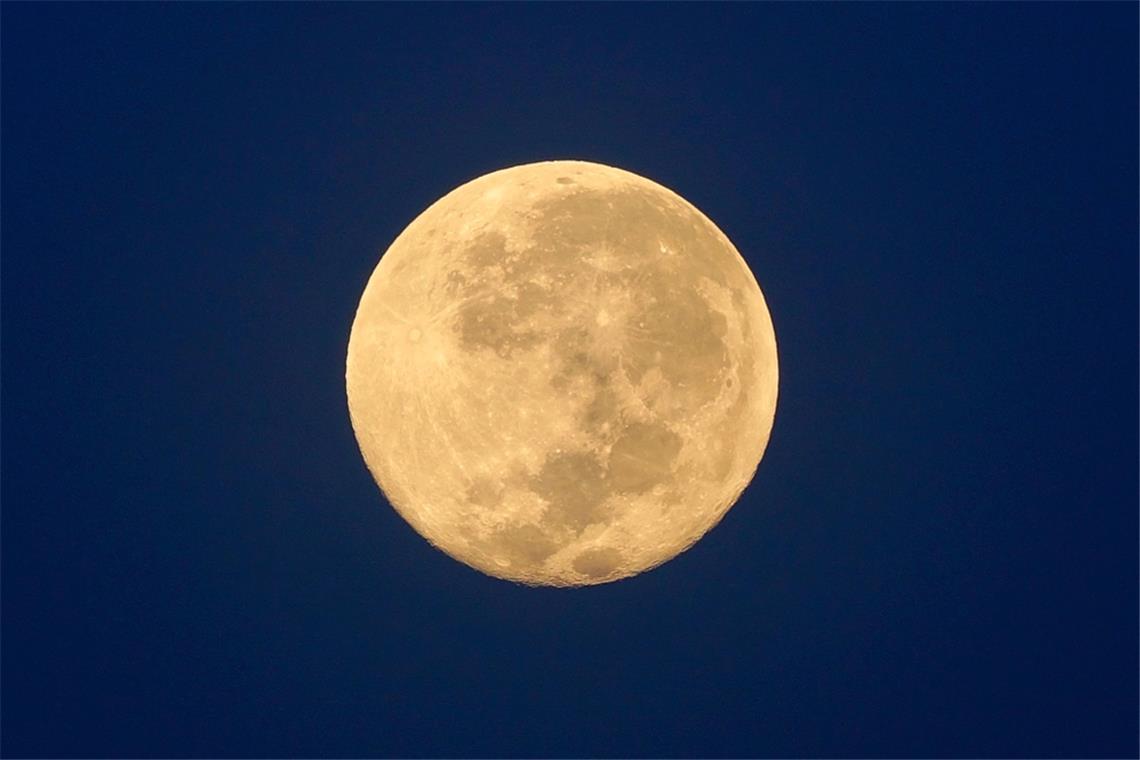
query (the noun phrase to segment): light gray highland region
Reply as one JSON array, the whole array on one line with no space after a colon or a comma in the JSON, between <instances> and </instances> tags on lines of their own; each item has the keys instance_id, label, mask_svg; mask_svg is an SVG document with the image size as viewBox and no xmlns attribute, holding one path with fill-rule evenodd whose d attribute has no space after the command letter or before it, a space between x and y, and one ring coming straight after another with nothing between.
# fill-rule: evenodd
<instances>
[{"instance_id":1,"label":"light gray highland region","mask_svg":"<svg viewBox=\"0 0 1140 760\"><path fill-rule=\"evenodd\" d=\"M727 237L690 203L656 183L622 170L583 161L555 161L520 166L485 175L449 193L413 221L382 258L364 291L352 330L346 364L350 415L366 463L392 505L418 532L449 555L489 575L529 584L567 586L596 584L634 575L668 560L689 547L720 520L752 478L768 440L774 416L778 378L775 336L763 297L752 273Z\"/></svg>"}]
</instances>

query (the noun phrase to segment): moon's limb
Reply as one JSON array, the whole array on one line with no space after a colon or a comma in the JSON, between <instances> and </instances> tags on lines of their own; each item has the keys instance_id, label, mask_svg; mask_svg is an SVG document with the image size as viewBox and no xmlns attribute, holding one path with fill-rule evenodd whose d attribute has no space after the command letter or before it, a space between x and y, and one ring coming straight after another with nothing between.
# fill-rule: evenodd
<instances>
[{"instance_id":1,"label":"moon's limb","mask_svg":"<svg viewBox=\"0 0 1140 760\"><path fill-rule=\"evenodd\" d=\"M560 161L520 166L485 175L454 190L415 219L385 253L364 291L349 340L347 384L351 420L367 465L395 508L419 533L455 558L491 575L531 584L586 585L627 577L662 563L687 548L718 522L753 476L772 427L777 391L777 355L772 323L756 280L730 241L695 207L665 188L629 172L586 162Z\"/></svg>"}]
</instances>

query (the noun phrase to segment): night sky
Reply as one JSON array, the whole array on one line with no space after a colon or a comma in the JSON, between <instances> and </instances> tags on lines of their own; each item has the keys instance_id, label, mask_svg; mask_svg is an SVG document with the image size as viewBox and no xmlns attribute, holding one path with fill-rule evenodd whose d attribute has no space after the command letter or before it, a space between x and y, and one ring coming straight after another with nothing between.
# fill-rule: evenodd
<instances>
[{"instance_id":1,"label":"night sky","mask_svg":"<svg viewBox=\"0 0 1140 760\"><path fill-rule=\"evenodd\" d=\"M1138 750L1138 292L1137 5L446 5L4 5L2 21L2 752L7 756L1135 756ZM361 460L346 410L343 364L356 303L380 255L408 222L449 189L494 169L550 158L579 158L626 168L675 189L711 217L747 258L768 300L780 347L780 399L769 449L742 500L693 550L637 578L583 590L532 589L485 577L430 547L385 502Z\"/></svg>"}]
</instances>

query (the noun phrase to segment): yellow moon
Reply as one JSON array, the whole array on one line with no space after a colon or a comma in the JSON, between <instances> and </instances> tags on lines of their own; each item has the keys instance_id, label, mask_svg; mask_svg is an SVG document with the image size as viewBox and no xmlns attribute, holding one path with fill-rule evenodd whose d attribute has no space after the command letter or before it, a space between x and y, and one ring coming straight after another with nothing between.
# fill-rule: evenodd
<instances>
[{"instance_id":1,"label":"yellow moon","mask_svg":"<svg viewBox=\"0 0 1140 760\"><path fill-rule=\"evenodd\" d=\"M633 173L587 161L552 161L512 167L482 176L451 191L413 220L385 253L366 284L351 331L347 359L347 397L352 424L366 464L393 507L420 535L452 557L491 576L533 585L578 586L614 581L660 565L691 546L721 519L751 480L767 445L776 406L778 373L776 343L771 319L756 279L730 240L699 210L671 190Z\"/></svg>"}]
</instances>

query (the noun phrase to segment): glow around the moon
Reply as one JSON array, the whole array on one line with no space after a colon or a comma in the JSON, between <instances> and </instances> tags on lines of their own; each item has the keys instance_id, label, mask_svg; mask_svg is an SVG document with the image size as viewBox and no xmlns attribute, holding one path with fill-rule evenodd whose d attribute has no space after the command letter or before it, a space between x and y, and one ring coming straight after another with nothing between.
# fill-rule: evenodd
<instances>
[{"instance_id":1,"label":"glow around the moon","mask_svg":"<svg viewBox=\"0 0 1140 760\"><path fill-rule=\"evenodd\" d=\"M426 539L453 557L490 575L530 584L570 586L603 583L645 571L686 550L721 519L751 479L766 446L773 420L777 391L777 354L771 319L754 276L728 238L696 208L670 190L630 172L583 161L555 161L519 166L485 175L452 191L413 220L383 256L365 288L351 332L347 362L348 403L354 430L367 465L394 508Z\"/></svg>"}]
</instances>

